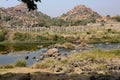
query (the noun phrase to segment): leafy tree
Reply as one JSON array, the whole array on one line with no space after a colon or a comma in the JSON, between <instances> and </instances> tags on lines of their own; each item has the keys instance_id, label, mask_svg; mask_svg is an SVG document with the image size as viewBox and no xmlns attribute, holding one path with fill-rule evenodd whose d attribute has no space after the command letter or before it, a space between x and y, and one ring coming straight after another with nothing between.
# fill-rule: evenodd
<instances>
[{"instance_id":1,"label":"leafy tree","mask_svg":"<svg viewBox=\"0 0 120 80\"><path fill-rule=\"evenodd\" d=\"M4 19L6 21L10 21L12 19L8 16L5 16Z\"/></svg>"},{"instance_id":2,"label":"leafy tree","mask_svg":"<svg viewBox=\"0 0 120 80\"><path fill-rule=\"evenodd\" d=\"M88 21L86 20L76 20L78 21L74 21L76 22L72 25L76 26L83 25L87 25Z\"/></svg>"},{"instance_id":3,"label":"leafy tree","mask_svg":"<svg viewBox=\"0 0 120 80\"><path fill-rule=\"evenodd\" d=\"M120 16L118 15L114 17L113 18L113 19L119 22L120 22Z\"/></svg>"},{"instance_id":4,"label":"leafy tree","mask_svg":"<svg viewBox=\"0 0 120 80\"><path fill-rule=\"evenodd\" d=\"M29 10L33 10L37 9L37 6L36 2L41 2L41 0L18 0L21 1L25 3L26 3Z\"/></svg>"},{"instance_id":5,"label":"leafy tree","mask_svg":"<svg viewBox=\"0 0 120 80\"><path fill-rule=\"evenodd\" d=\"M110 15L106 15L107 19L108 18L112 17Z\"/></svg>"},{"instance_id":6,"label":"leafy tree","mask_svg":"<svg viewBox=\"0 0 120 80\"><path fill-rule=\"evenodd\" d=\"M41 2L41 0L17 0L23 2L26 4L27 4L27 6L30 12L30 10L34 10L37 9L37 5L36 2Z\"/></svg>"},{"instance_id":7,"label":"leafy tree","mask_svg":"<svg viewBox=\"0 0 120 80\"><path fill-rule=\"evenodd\" d=\"M38 25L42 27L46 26L46 22L44 20L40 20L38 23Z\"/></svg>"}]
</instances>

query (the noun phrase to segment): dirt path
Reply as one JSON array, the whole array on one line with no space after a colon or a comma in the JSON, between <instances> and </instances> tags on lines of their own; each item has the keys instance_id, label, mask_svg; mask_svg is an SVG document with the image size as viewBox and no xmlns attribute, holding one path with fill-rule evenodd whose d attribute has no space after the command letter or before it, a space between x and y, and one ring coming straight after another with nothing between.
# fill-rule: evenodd
<instances>
[{"instance_id":1,"label":"dirt path","mask_svg":"<svg viewBox=\"0 0 120 80\"><path fill-rule=\"evenodd\" d=\"M19 68L7 69L0 69L0 74L11 73L28 73L41 72L51 72L49 70L37 69L33 69L29 67L24 67L26 68Z\"/></svg>"}]
</instances>

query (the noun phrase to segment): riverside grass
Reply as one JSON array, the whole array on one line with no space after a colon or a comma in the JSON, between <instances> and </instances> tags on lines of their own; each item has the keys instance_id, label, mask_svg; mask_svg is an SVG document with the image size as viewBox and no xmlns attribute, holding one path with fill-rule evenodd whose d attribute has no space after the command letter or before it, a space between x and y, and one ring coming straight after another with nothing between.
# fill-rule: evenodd
<instances>
[{"instance_id":1,"label":"riverside grass","mask_svg":"<svg viewBox=\"0 0 120 80\"><path fill-rule=\"evenodd\" d=\"M34 42L32 43L40 42L53 41L57 43L71 42L80 40L81 41L84 37L86 40L85 39L86 43L104 43L109 42L113 43L113 42L115 43L120 42L120 31L117 31L120 29L110 29L112 28L107 26L101 27L99 25L99 28L93 27L89 28L85 27L85 31L84 32L72 31L59 33L55 32L52 32L48 30L46 31L35 32L33 31L34 32L20 31L13 31L15 32L8 30L7 30L6 34L2 36L6 37L5 38L4 40L0 42L0 44L12 42L12 43L16 43L14 42L18 43L23 42L21 43L26 42L24 43L29 42ZM4 36L9 36L7 37ZM1 32L0 34L2 34Z\"/></svg>"},{"instance_id":2,"label":"riverside grass","mask_svg":"<svg viewBox=\"0 0 120 80\"><path fill-rule=\"evenodd\" d=\"M76 60L77 61L84 60L85 58L89 58L94 60L102 58L110 59L115 58L120 58L120 50L116 49L117 50L105 50L96 49L92 50L83 52L79 53L81 52L71 54L68 58L64 58L64 59L60 61L53 58L47 58L40 63L36 62L38 63L35 63L33 67L36 68L41 68L42 69L49 68L53 65L57 66L66 65L66 66L71 62ZM100 65L101 67L102 63L102 61Z\"/></svg>"}]
</instances>

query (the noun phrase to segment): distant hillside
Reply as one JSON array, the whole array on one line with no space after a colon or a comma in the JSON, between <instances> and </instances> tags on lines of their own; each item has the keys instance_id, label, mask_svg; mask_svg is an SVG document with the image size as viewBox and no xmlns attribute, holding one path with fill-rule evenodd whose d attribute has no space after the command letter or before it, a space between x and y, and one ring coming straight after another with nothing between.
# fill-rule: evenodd
<instances>
[{"instance_id":1,"label":"distant hillside","mask_svg":"<svg viewBox=\"0 0 120 80\"><path fill-rule=\"evenodd\" d=\"M41 12L36 10L32 11L29 12L27 7L26 4L22 3L14 7L6 8L0 8L0 26L5 27L3 28L8 28L8 27L12 28L21 27L28 27L47 26L45 27L52 26L71 26L86 25L87 23L91 23L91 22L93 23L97 21L95 20L101 18L101 16L96 12L91 9L86 7L87 6L81 5L79 5L75 7L71 10L69 11L65 14L64 14L60 17L55 18L51 19L51 17Z\"/></svg>"},{"instance_id":2,"label":"distant hillside","mask_svg":"<svg viewBox=\"0 0 120 80\"><path fill-rule=\"evenodd\" d=\"M45 14L44 14L41 12L36 11L32 11L28 12L28 10L26 4L22 3L14 7L6 8L0 8L0 20L2 27L33 27L40 26L44 26L45 22L50 20L50 17Z\"/></svg>"},{"instance_id":3,"label":"distant hillside","mask_svg":"<svg viewBox=\"0 0 120 80\"><path fill-rule=\"evenodd\" d=\"M67 20L71 20L75 21L80 20L93 18L96 19L101 18L101 16L96 12L89 8L88 8L84 5L79 5L75 7L71 10L61 16L60 19L62 19L66 21Z\"/></svg>"}]
</instances>

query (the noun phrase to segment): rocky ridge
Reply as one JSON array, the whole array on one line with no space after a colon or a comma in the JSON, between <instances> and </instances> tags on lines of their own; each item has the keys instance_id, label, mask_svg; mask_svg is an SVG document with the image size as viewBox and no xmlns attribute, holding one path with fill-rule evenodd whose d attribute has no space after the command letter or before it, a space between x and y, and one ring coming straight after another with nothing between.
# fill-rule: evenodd
<instances>
[{"instance_id":1,"label":"rocky ridge","mask_svg":"<svg viewBox=\"0 0 120 80\"><path fill-rule=\"evenodd\" d=\"M89 8L84 5L80 5L76 6L72 9L66 13L61 16L60 18L64 20L76 20L87 19L92 18L97 19L102 17L98 14L98 13L94 11L90 8Z\"/></svg>"},{"instance_id":2,"label":"rocky ridge","mask_svg":"<svg viewBox=\"0 0 120 80\"><path fill-rule=\"evenodd\" d=\"M45 14L41 13L43 12L38 12L37 10L31 11L29 11L26 5L27 4L22 3L14 7L4 8L0 8L0 17L1 25L4 27L18 27L16 26L21 27L21 26L24 27L22 26L29 27L34 27L35 25L35 27L39 25L39 21L42 20L48 20L51 18Z\"/></svg>"}]
</instances>

